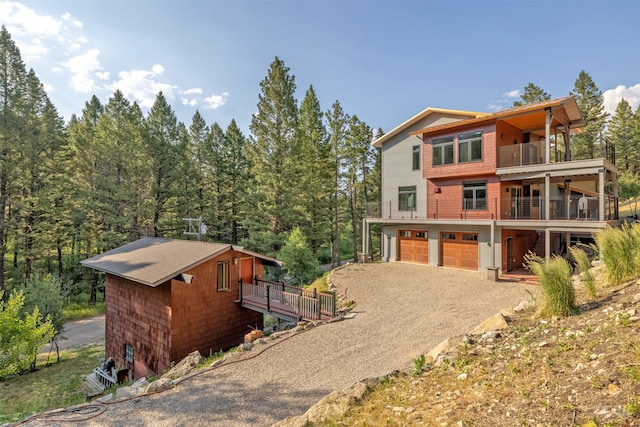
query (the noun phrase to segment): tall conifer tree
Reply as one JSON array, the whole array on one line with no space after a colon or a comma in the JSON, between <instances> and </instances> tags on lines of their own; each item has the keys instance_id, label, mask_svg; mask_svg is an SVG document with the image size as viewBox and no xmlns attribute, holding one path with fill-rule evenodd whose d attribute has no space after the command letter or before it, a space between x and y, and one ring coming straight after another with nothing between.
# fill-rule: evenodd
<instances>
[{"instance_id":1,"label":"tall conifer tree","mask_svg":"<svg viewBox=\"0 0 640 427\"><path fill-rule=\"evenodd\" d=\"M598 146L608 115L604 109L604 99L602 93L592 79L588 73L582 70L579 75L575 83L572 93L576 98L577 103L586 124L582 132L572 137L574 150L572 157L574 159L591 159L600 155L600 147Z\"/></svg>"},{"instance_id":2,"label":"tall conifer tree","mask_svg":"<svg viewBox=\"0 0 640 427\"><path fill-rule=\"evenodd\" d=\"M252 138L248 153L252 164L254 180L252 191L252 201L255 214L251 221L253 227L250 245L260 245L253 248L272 253L278 252L284 241L286 232L292 230L293 226L299 223L300 215L298 200L300 196L298 159L300 150L296 134L298 115L297 103L294 96L296 88L295 79L283 62L277 56L270 66L267 76L260 84L261 90L257 106L257 113L253 115L250 127Z\"/></svg>"}]
</instances>

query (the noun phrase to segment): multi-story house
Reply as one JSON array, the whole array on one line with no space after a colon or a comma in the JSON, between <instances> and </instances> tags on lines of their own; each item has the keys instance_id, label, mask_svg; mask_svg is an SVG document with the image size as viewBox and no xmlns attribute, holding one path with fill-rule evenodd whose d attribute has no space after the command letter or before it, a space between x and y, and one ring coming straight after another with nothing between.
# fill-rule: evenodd
<instances>
[{"instance_id":1,"label":"multi-story house","mask_svg":"<svg viewBox=\"0 0 640 427\"><path fill-rule=\"evenodd\" d=\"M573 160L571 136L585 125L574 97L569 96L488 114L429 108L373 142L374 146L382 148L382 201L367 209L364 237L371 223L382 223L380 250L383 261L404 261L498 273L521 269L526 253L533 251L546 258L563 252L573 241L590 238L594 232L618 221L618 190L614 148L603 143L595 147L593 159Z\"/></svg>"}]
</instances>

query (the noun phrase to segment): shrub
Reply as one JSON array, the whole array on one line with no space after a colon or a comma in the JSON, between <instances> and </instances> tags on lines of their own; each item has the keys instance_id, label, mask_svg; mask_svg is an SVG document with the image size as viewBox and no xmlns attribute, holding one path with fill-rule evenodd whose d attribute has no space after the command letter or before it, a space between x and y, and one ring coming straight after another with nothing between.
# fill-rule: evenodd
<instances>
[{"instance_id":1,"label":"shrub","mask_svg":"<svg viewBox=\"0 0 640 427\"><path fill-rule=\"evenodd\" d=\"M640 224L635 224L631 227L625 223L619 228L608 227L594 235L595 239L606 267L607 277L609 284L616 286L624 281L637 276L640 272L640 264L639 260L640 252Z\"/></svg>"},{"instance_id":2,"label":"shrub","mask_svg":"<svg viewBox=\"0 0 640 427\"><path fill-rule=\"evenodd\" d=\"M548 262L537 256L531 253L526 256L525 264L538 277L541 287L541 302L538 308L538 314L543 317L552 316L568 316L573 314L577 311L576 296L571 280L571 267L565 259L555 256Z\"/></svg>"},{"instance_id":3,"label":"shrub","mask_svg":"<svg viewBox=\"0 0 640 427\"><path fill-rule=\"evenodd\" d=\"M592 299L596 298L597 292L595 285L595 280L592 273L591 268L591 261L588 255L584 250L577 247L571 247L570 252L578 267L584 276L583 280L589 296Z\"/></svg>"}]
</instances>

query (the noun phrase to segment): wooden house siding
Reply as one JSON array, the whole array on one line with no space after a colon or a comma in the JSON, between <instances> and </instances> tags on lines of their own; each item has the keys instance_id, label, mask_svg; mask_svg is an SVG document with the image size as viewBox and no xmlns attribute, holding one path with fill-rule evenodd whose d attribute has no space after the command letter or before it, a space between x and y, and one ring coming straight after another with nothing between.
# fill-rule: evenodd
<instances>
[{"instance_id":1,"label":"wooden house siding","mask_svg":"<svg viewBox=\"0 0 640 427\"><path fill-rule=\"evenodd\" d=\"M166 283L154 288L112 275L106 275L105 286L106 311L105 318L105 349L107 357L112 357L120 364L133 370L134 377L146 376L164 372L170 366L171 330L171 304L170 285ZM134 361L133 366L125 360L125 344L132 345L134 353Z\"/></svg>"},{"instance_id":2,"label":"wooden house siding","mask_svg":"<svg viewBox=\"0 0 640 427\"><path fill-rule=\"evenodd\" d=\"M177 362L196 349L204 356L222 349L226 350L242 342L244 335L250 331L248 325L262 329L263 325L263 314L243 308L236 302L239 297L239 264L233 264L234 257L238 259L246 255L233 251L229 251L184 273L194 276L190 284L174 280L171 281L171 296L173 311L171 334L171 360ZM230 290L217 291L217 264L221 261L229 262ZM256 274L263 276L263 267L260 260L256 258L255 266Z\"/></svg>"}]
</instances>

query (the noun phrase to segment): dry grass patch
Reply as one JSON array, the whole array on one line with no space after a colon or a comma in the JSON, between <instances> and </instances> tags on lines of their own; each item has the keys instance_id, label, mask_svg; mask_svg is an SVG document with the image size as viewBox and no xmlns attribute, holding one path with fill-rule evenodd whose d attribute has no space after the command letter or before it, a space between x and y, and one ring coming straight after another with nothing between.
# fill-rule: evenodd
<instances>
[{"instance_id":1,"label":"dry grass patch","mask_svg":"<svg viewBox=\"0 0 640 427\"><path fill-rule=\"evenodd\" d=\"M424 425L431 426L508 426L523 425L546 426L625 426L640 425L640 336L637 332L640 322L640 286L634 283L619 288L606 290L598 299L581 305L579 315L549 320L533 320L530 312L512 317L509 329L500 333L462 339L450 359L417 377L402 374L385 379L371 391L361 404L353 407L345 416L323 423L332 426Z\"/></svg>"}]
</instances>

